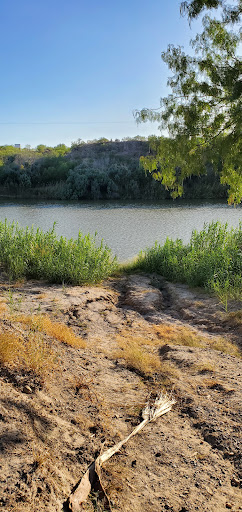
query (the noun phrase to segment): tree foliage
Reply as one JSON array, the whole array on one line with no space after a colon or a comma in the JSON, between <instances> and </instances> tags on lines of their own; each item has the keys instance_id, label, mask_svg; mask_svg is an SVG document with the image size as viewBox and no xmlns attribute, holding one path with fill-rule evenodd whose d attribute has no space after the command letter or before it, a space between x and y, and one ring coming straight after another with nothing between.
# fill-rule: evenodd
<instances>
[{"instance_id":1,"label":"tree foliage","mask_svg":"<svg viewBox=\"0 0 242 512\"><path fill-rule=\"evenodd\" d=\"M213 163L215 171L220 172L221 182L229 185L229 203L240 203L242 196L242 164L241 160L242 148L241 137L242 115L242 64L237 52L241 38L241 34L238 23L241 15L241 1L237 0L233 7L229 7L224 0L193 0L181 4L181 11L187 15L190 21L197 16L205 9L220 8L216 12L222 15L215 18L205 15L203 19L203 32L190 42L194 51L193 55L186 55L182 48L169 45L167 51L162 53L162 58L173 74L167 81L172 91L167 97L161 99L159 110L143 109L134 113L138 122L149 120L160 122L160 128L168 130L170 138L162 138L156 153L143 159L143 165L168 187L174 198L182 194L184 178L192 174L204 172L209 161Z\"/></svg>"},{"instance_id":2,"label":"tree foliage","mask_svg":"<svg viewBox=\"0 0 242 512\"><path fill-rule=\"evenodd\" d=\"M66 153L66 148L63 144L51 148L40 144L36 149L17 149L12 146L0 146L0 194L28 198L39 197L47 199L75 200L126 199L132 200L143 199L152 200L169 198L168 186L172 185L167 176L163 186L157 181L152 178L152 173L146 176L139 162L140 154L157 153L160 149L161 143L159 138L153 136L147 141L139 140L139 136L127 141L103 143L98 142L74 146ZM195 198L211 198L226 197L226 186L220 184L210 165L207 175L200 177L193 176L193 179L184 179L184 195L186 199ZM169 158L169 141L164 140L166 158ZM177 169L177 175L180 184L184 171ZM161 154L161 161L164 166L164 159ZM185 160L185 152L182 160ZM62 150L66 154L62 155Z\"/></svg>"}]
</instances>

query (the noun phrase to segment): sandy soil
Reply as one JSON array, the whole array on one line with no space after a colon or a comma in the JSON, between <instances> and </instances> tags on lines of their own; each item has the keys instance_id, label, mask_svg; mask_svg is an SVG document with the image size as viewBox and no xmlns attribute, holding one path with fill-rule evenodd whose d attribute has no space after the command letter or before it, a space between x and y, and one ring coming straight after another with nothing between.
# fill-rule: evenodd
<instances>
[{"instance_id":1,"label":"sandy soil","mask_svg":"<svg viewBox=\"0 0 242 512\"><path fill-rule=\"evenodd\" d=\"M155 276L129 276L110 280L97 287L72 287L52 286L36 282L10 284L1 276L0 333L29 334L21 320L21 316L48 315L52 320L69 326L85 343L85 348L74 348L43 332L41 334L56 354L56 365L46 378L42 378L13 364L0 364L0 508L8 512L68 511L68 497L90 464L101 451L128 435L140 421L143 405L161 390L170 391L177 402L171 412L150 424L102 467L103 484L111 502L113 511L126 512L196 512L219 512L229 509L235 512L242 510L240 461L241 387L242 364L238 356L214 349L213 341L218 335L238 347L242 340L241 323L235 321L233 315L226 315L217 300L197 290L191 291L186 286L169 284ZM160 366L148 375L126 361L120 350L119 337L130 343L137 338L147 339L147 350L159 358ZM168 341L162 334L163 325L191 328L196 335L204 340L205 346L186 346L180 339ZM86 510L103 510L94 494L86 506Z\"/></svg>"}]
</instances>

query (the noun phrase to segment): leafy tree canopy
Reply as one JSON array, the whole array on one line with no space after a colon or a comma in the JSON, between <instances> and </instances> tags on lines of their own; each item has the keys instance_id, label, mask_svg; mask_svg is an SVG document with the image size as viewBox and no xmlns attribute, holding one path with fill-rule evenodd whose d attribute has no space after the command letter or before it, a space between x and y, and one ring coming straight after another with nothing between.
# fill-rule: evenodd
<instances>
[{"instance_id":1,"label":"leafy tree canopy","mask_svg":"<svg viewBox=\"0 0 242 512\"><path fill-rule=\"evenodd\" d=\"M162 58L173 74L167 81L173 92L160 100L160 108L156 110L144 109L134 112L138 123L148 120L160 122L160 128L168 130L170 138L161 138L155 152L142 160L145 169L153 173L155 178L162 181L171 191L173 198L183 194L183 178L196 174L205 172L208 162L213 164L216 171L220 172L221 182L229 185L229 203L239 203L242 198L242 148L241 137L242 115L242 63L237 53L241 38L239 23L242 10L241 0L237 0L231 8L225 0L194 0L181 3L181 12L186 14L190 21L195 18L205 9L215 8L217 16L212 18L206 14L203 19L203 32L190 42L194 50L193 55L186 55L181 47L169 46L166 52L162 52Z\"/></svg>"}]
</instances>

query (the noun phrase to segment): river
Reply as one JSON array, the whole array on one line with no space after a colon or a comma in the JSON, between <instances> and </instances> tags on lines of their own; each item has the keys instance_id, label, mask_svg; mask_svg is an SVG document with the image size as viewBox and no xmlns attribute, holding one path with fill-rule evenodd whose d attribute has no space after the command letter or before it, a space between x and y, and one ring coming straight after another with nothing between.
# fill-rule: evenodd
<instances>
[{"instance_id":1,"label":"river","mask_svg":"<svg viewBox=\"0 0 242 512\"><path fill-rule=\"evenodd\" d=\"M56 234L75 239L80 231L84 234L97 232L97 239L105 242L118 257L119 261L125 261L137 255L140 250L153 245L156 240L160 243L164 242L167 237L174 239L181 238L185 243L189 241L192 231L202 229L204 224L213 221L227 222L229 226L237 227L242 218L242 209L241 205L235 208L224 203L186 202L182 201L178 202L168 201L156 203L138 202L129 203L117 201L113 202L56 202L46 201L12 200L1 198L0 203L0 220L17 221L21 227L30 226L39 227L45 231L51 228L56 221Z\"/></svg>"}]
</instances>

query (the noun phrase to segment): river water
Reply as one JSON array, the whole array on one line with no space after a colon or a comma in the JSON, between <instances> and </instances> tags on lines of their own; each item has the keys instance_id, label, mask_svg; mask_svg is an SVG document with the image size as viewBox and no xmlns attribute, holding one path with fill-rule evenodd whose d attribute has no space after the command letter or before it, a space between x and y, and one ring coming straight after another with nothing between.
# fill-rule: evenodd
<instances>
[{"instance_id":1,"label":"river water","mask_svg":"<svg viewBox=\"0 0 242 512\"><path fill-rule=\"evenodd\" d=\"M75 239L80 231L84 234L90 233L94 235L96 231L98 241L102 239L118 257L119 261L125 261L137 255L140 250L153 245L156 240L160 243L164 242L167 237L174 239L181 238L185 243L189 241L192 231L202 229L204 224L213 221L227 222L229 226L237 227L242 218L242 209L241 205L235 208L224 203L178 202L169 201L152 204L141 202L134 203L118 202L92 202L88 203L76 202L26 201L14 200L10 201L2 198L0 202L0 221L4 221L6 217L10 221L17 221L21 227L30 226L39 227L45 231L52 228L54 222L56 222L56 234Z\"/></svg>"}]
</instances>

